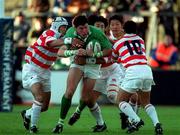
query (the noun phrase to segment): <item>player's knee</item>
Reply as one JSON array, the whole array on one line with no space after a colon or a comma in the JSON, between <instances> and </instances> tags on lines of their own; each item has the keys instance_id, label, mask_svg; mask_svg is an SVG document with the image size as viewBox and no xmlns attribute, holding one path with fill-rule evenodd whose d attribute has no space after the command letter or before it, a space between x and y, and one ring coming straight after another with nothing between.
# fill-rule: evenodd
<instances>
[{"instance_id":1,"label":"player's knee","mask_svg":"<svg viewBox=\"0 0 180 135\"><path fill-rule=\"evenodd\" d=\"M117 86L108 86L107 91L107 96L110 102L115 103L117 102L117 97L119 89Z\"/></svg>"}]
</instances>

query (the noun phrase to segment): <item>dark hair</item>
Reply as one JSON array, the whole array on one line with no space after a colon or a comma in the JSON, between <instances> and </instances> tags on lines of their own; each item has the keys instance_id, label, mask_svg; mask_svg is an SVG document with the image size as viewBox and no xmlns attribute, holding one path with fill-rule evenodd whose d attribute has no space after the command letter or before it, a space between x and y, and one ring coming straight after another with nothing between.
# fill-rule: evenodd
<instances>
[{"instance_id":1,"label":"dark hair","mask_svg":"<svg viewBox=\"0 0 180 135\"><path fill-rule=\"evenodd\" d=\"M105 27L109 26L108 25L108 23L107 19L102 16L98 16L98 15L93 14L89 16L88 19L88 23L89 25L93 25L97 22L101 22L104 23Z\"/></svg>"},{"instance_id":2,"label":"dark hair","mask_svg":"<svg viewBox=\"0 0 180 135\"><path fill-rule=\"evenodd\" d=\"M88 24L90 25L94 25L98 17L99 16L95 14L91 14L93 15L88 16Z\"/></svg>"},{"instance_id":3,"label":"dark hair","mask_svg":"<svg viewBox=\"0 0 180 135\"><path fill-rule=\"evenodd\" d=\"M112 20L116 20L120 22L122 25L124 23L123 18L124 17L118 15L114 15L110 17L109 20L109 25Z\"/></svg>"},{"instance_id":4,"label":"dark hair","mask_svg":"<svg viewBox=\"0 0 180 135\"><path fill-rule=\"evenodd\" d=\"M125 33L130 34L136 34L137 32L137 26L135 22L133 21L127 21L126 23L125 21L124 28L123 26Z\"/></svg>"},{"instance_id":5,"label":"dark hair","mask_svg":"<svg viewBox=\"0 0 180 135\"><path fill-rule=\"evenodd\" d=\"M79 15L75 17L74 16L73 23L74 27L76 27L76 28L81 25L86 25L84 24L88 23L87 17L83 15Z\"/></svg>"}]
</instances>

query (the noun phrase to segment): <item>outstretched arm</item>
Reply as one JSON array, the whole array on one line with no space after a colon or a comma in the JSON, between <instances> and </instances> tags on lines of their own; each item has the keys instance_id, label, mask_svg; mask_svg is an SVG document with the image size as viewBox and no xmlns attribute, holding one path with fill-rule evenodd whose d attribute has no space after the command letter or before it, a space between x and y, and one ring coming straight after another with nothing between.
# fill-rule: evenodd
<instances>
[{"instance_id":1,"label":"outstretched arm","mask_svg":"<svg viewBox=\"0 0 180 135\"><path fill-rule=\"evenodd\" d=\"M65 39L62 38L60 39L59 39L47 42L46 45L50 47L56 47L65 45L70 44L74 47L78 47L79 48L83 46L84 44L84 42L79 39L75 38L63 38Z\"/></svg>"},{"instance_id":2,"label":"outstretched arm","mask_svg":"<svg viewBox=\"0 0 180 135\"><path fill-rule=\"evenodd\" d=\"M86 50L79 48L81 49L73 50L67 50L67 45L66 47L65 45L61 47L58 51L57 55L60 57L69 57L74 55L81 56L86 56Z\"/></svg>"}]
</instances>

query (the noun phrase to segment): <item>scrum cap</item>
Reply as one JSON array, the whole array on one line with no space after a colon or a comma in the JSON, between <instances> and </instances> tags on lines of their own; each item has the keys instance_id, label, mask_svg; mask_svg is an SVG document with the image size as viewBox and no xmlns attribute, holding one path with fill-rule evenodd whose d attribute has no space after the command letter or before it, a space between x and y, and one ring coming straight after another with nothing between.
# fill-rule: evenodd
<instances>
[{"instance_id":1,"label":"scrum cap","mask_svg":"<svg viewBox=\"0 0 180 135\"><path fill-rule=\"evenodd\" d=\"M59 33L58 31L59 27L64 25L67 26L68 24L67 20L65 18L61 17L56 17L52 22L50 29L51 29Z\"/></svg>"}]
</instances>

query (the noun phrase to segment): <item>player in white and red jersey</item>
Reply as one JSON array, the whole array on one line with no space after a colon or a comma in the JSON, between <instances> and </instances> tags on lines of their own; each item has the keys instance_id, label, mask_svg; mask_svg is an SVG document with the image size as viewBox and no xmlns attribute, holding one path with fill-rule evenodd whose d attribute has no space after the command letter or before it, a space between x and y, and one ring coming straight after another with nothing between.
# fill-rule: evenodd
<instances>
[{"instance_id":1,"label":"player in white and red jersey","mask_svg":"<svg viewBox=\"0 0 180 135\"><path fill-rule=\"evenodd\" d=\"M119 106L120 110L133 120L132 125L126 132L131 133L138 130L140 127L144 125L144 123L140 118L134 111L128 102L127 102L132 94L137 92L141 100L141 104L145 109L146 113L148 114L152 121L154 126L155 126L155 131L156 135L164 134L160 123L159 122L157 114L155 107L151 104L150 105L150 100L151 86L154 85L153 77L151 68L147 65L147 61L145 51L145 47L143 39L139 37L136 33L137 27L135 22L131 21L127 21L124 25L124 27L125 35L121 39L117 41L113 47L113 49L112 58L115 60L119 59L122 64L126 69L125 73L125 77L123 81L120 86L121 89L119 93Z\"/></svg>"},{"instance_id":2,"label":"player in white and red jersey","mask_svg":"<svg viewBox=\"0 0 180 135\"><path fill-rule=\"evenodd\" d=\"M62 38L66 32L67 27L68 23L66 19L62 17L56 17L52 23L50 29L44 31L34 44L28 47L25 55L25 59L26 63L23 67L22 72L22 79L23 87L31 90L32 94L34 98L33 104L31 108L27 110L23 110L21 113L22 116L24 121L24 125L27 130L31 129L30 130L31 133L35 133L38 131L37 127L37 123L40 116L40 112L43 112L47 110L49 104L51 92L50 87L51 89L50 78L50 68L57 58L58 48L64 44L68 44L71 43L75 45L77 44L81 44L81 42L74 39L64 39Z\"/></svg>"},{"instance_id":3,"label":"player in white and red jersey","mask_svg":"<svg viewBox=\"0 0 180 135\"><path fill-rule=\"evenodd\" d=\"M124 22L123 21L123 17L118 15L114 15L109 18L109 25L110 33L109 38L113 45L119 40L123 37L124 33L123 26ZM129 100L129 102L133 109L137 114L139 106L138 100L138 97L136 93L134 93ZM127 119L128 117L122 112L120 112L121 125L121 129L126 129L129 125L129 123ZM124 71L124 68L120 62L119 65L122 71L123 69ZM117 96L118 95L117 90L116 93L112 93Z\"/></svg>"}]
</instances>

